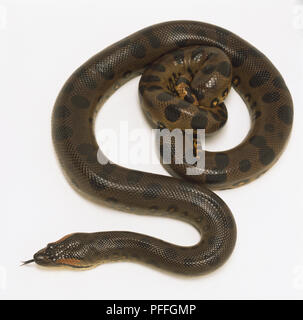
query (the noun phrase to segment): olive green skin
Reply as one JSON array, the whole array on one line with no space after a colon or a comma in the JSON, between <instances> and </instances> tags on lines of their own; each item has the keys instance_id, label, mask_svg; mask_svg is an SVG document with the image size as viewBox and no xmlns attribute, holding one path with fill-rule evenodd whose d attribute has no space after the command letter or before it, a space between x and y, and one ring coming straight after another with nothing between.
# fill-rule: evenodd
<instances>
[{"instance_id":1,"label":"olive green skin","mask_svg":"<svg viewBox=\"0 0 303 320\"><path fill-rule=\"evenodd\" d=\"M192 247L178 246L146 235L129 232L74 233L39 251L34 257L36 262L45 266L65 265L80 268L87 268L109 260L127 259L147 263L168 271L190 275L204 274L214 270L224 263L233 251L236 239L236 227L232 214L224 202L210 190L232 188L246 183L258 177L270 168L279 158L291 132L293 113L292 99L281 75L267 58L253 46L232 33L217 26L195 21L172 21L151 26L137 32L101 51L76 70L64 85L55 103L52 120L52 133L55 149L64 172L71 183L78 191L91 199L126 211L156 215L163 215L183 220L195 226L201 234L201 241ZM146 70L140 82L140 93L144 111L153 124L171 128L205 128L208 133L224 125L227 117L223 100L232 85L244 100L251 115L251 128L245 140L234 148L223 152L205 152L205 170L198 175L186 176L187 165L172 164L169 169L180 178L164 176L127 169L112 163L101 165L97 159L98 146L94 134L94 121L97 111L112 93L131 78ZM177 70L193 60L194 50L201 51L201 69L194 70L196 80L190 79L197 95L187 107L191 117L178 105L182 97L175 96L163 100L164 85L174 71L170 64L175 59ZM216 77L215 96L205 91L204 59L212 50L220 55L213 62L211 76ZM164 72L159 60L164 58ZM155 111L146 101L156 105ZM158 98L162 92L162 100Z\"/></svg>"}]
</instances>

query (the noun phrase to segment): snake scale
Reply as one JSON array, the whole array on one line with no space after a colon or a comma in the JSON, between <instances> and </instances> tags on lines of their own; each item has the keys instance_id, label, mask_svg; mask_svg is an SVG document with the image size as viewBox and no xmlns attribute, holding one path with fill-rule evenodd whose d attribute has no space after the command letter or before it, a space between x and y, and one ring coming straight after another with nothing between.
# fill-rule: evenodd
<instances>
[{"instance_id":1,"label":"snake scale","mask_svg":"<svg viewBox=\"0 0 303 320\"><path fill-rule=\"evenodd\" d=\"M126 211L171 217L191 223L201 233L201 240L193 246L178 246L143 234L127 232L72 233L37 252L32 259L24 263L34 262L44 266L69 266L75 268L88 268L107 261L124 260L140 261L168 271L189 275L204 274L214 270L224 263L233 251L236 239L236 225L229 208L211 189L222 189L233 188L247 183L257 178L269 169L277 160L285 147L291 131L293 115L292 98L281 75L265 55L241 38L220 27L196 21L170 21L145 28L108 47L91 58L72 74L63 87L55 103L52 120L52 133L55 149L64 172L71 183L78 191L92 199ZM204 129L210 133L223 126L227 118L227 111L223 101L232 86L240 95L247 105L251 118L251 128L245 139L234 148L221 152L205 152L205 170L197 175L186 175L186 169L191 165L171 163L170 168L175 177L169 177L128 169L112 163L100 164L97 157L98 147L94 133L94 121L98 110L108 97L124 83L143 72L139 85L139 92L144 112L149 120L158 128L183 128Z\"/></svg>"}]
</instances>

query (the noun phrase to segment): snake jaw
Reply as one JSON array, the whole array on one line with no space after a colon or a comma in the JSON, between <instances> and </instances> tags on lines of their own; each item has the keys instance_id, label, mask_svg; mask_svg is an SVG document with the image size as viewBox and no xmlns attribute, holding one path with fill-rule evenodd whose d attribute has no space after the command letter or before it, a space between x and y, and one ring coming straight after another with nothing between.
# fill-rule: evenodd
<instances>
[{"instance_id":1,"label":"snake jaw","mask_svg":"<svg viewBox=\"0 0 303 320\"><path fill-rule=\"evenodd\" d=\"M38 251L30 261L42 266L49 267L59 267L84 268L88 268L92 267L92 263L87 263L81 253L81 250L83 250L85 244L81 243L79 239L77 241L77 234L70 234L57 241L49 244L44 248Z\"/></svg>"},{"instance_id":2,"label":"snake jaw","mask_svg":"<svg viewBox=\"0 0 303 320\"><path fill-rule=\"evenodd\" d=\"M48 267L61 267L82 268L88 268L92 267L91 265L87 265L82 262L81 260L74 258L64 258L64 254L63 256L61 256L57 254L50 254L47 249L48 248L44 248L36 253L33 257L35 258L29 261L34 262L41 266Z\"/></svg>"},{"instance_id":3,"label":"snake jaw","mask_svg":"<svg viewBox=\"0 0 303 320\"><path fill-rule=\"evenodd\" d=\"M56 261L57 260L53 254L52 254L48 251L48 247L47 247L40 250L36 253L34 255L34 260L36 264L43 266L57 266Z\"/></svg>"}]
</instances>

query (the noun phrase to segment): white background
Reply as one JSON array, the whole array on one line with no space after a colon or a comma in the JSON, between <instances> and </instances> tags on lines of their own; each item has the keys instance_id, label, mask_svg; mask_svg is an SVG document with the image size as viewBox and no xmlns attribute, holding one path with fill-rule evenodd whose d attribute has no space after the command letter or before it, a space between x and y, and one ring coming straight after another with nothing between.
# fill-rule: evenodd
<instances>
[{"instance_id":1,"label":"white background","mask_svg":"<svg viewBox=\"0 0 303 320\"><path fill-rule=\"evenodd\" d=\"M302 150L302 77L303 1L261 0L251 2L240 0L221 0L204 1L198 0L150 1L82 1L0 0L0 83L1 133L0 272L0 298L81 299L237 299L258 298L262 299L303 298L303 273ZM50 134L52 108L57 95L65 81L74 70L93 55L107 46L144 27L159 22L176 19L197 20L219 25L237 34L253 44L269 57L283 75L294 99L295 113L293 132L284 154L275 166L260 179L238 189L218 192L233 212L238 226L238 238L234 253L225 265L209 276L190 278L176 276L130 262L110 263L88 271L52 270L31 265L20 267L20 260L30 259L37 250L69 233L79 231L126 230L144 233L183 245L191 245L198 241L199 236L191 226L174 220L127 214L93 204L75 193L63 176L55 157ZM143 128L150 130L140 108L137 95L138 79L133 79L108 100L98 116L97 132L103 128L113 128L118 132L118 120L127 121L130 129ZM248 132L249 124L248 112L236 92L228 96L229 122L215 137L207 141L207 148L213 150L227 149L239 143ZM128 167L153 172L167 174L161 166L129 163ZM146 149L154 147L147 143Z\"/></svg>"}]
</instances>

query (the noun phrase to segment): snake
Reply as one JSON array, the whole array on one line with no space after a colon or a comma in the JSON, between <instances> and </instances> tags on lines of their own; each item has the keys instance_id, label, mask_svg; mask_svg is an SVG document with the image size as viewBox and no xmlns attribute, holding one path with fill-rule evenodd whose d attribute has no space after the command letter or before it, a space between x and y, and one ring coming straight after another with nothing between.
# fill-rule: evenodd
<instances>
[{"instance_id":1,"label":"snake","mask_svg":"<svg viewBox=\"0 0 303 320\"><path fill-rule=\"evenodd\" d=\"M117 231L86 233L77 232L68 235L38 251L26 264L32 262L45 267L57 267L62 266L81 269L87 269L106 262L125 260L139 262L173 273L187 275L202 275L216 270L230 257L235 246L237 234L235 219L227 205L214 191L239 187L261 176L278 160L289 139L293 120L293 105L291 95L281 75L268 58L252 45L233 33L218 26L197 21L181 21L164 22L147 27L111 45L91 58L76 70L65 83L56 100L52 115L52 136L56 153L66 178L79 193L96 202L127 212L174 218L190 224L198 230L201 236L199 242L190 246L177 245L148 235L126 231ZM94 130L96 115L107 99L121 86L140 74L139 95L144 115L156 129L192 129L194 133L192 141L197 151L195 136L199 129L204 129L207 134L211 134L226 124L227 112L224 99L232 88L238 93L247 106L250 116L250 130L242 142L233 148L223 151L204 151L204 168L191 175L187 175L187 169L195 166L191 163L174 161L166 166L172 176L166 176L129 169L111 162L101 163L97 153L102 151L96 141ZM161 160L165 143L161 143Z\"/></svg>"}]
</instances>

